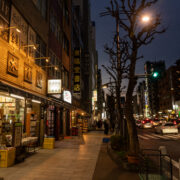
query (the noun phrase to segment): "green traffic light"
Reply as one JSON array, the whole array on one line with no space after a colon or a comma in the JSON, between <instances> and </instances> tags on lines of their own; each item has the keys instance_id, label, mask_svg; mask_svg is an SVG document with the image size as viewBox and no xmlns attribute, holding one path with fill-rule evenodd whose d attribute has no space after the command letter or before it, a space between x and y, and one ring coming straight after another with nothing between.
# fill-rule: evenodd
<instances>
[{"instance_id":1,"label":"green traffic light","mask_svg":"<svg viewBox=\"0 0 180 180\"><path fill-rule=\"evenodd\" d=\"M153 75L154 78L157 78L159 74L158 72L154 72Z\"/></svg>"}]
</instances>

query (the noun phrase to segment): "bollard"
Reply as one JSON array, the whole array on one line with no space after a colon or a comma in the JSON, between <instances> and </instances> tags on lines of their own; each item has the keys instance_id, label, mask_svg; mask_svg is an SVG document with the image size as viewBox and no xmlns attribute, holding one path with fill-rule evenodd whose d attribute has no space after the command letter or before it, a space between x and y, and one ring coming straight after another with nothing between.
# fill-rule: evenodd
<instances>
[{"instance_id":1,"label":"bollard","mask_svg":"<svg viewBox=\"0 0 180 180\"><path fill-rule=\"evenodd\" d=\"M163 166L162 157L165 158L162 156L167 154L167 150L165 146L161 146L159 147L160 153L160 175L164 174L163 173Z\"/></svg>"}]
</instances>

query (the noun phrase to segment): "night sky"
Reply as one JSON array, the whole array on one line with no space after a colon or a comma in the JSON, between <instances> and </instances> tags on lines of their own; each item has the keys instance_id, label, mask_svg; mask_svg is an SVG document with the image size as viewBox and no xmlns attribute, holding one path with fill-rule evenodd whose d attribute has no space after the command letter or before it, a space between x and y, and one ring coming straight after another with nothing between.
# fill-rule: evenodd
<instances>
[{"instance_id":1,"label":"night sky","mask_svg":"<svg viewBox=\"0 0 180 180\"><path fill-rule=\"evenodd\" d=\"M144 62L148 60L155 61L161 60L165 60L166 64L166 68L173 64L180 56L180 0L159 0L157 9L155 11L161 14L162 21L164 26L168 27L167 31L163 34L159 35L150 45L144 47L140 50L140 54L144 56L144 57L137 65L136 69L137 73L144 73ZM99 56L99 68L103 69L102 68L102 64L108 64L108 56L104 52L104 45L107 44L111 45L112 39L115 29L114 19L110 16L100 17L99 13L103 12L105 11L105 7L109 6L109 0L91 0L91 16L92 20L96 22L96 43ZM103 83L109 81L108 75L102 70Z\"/></svg>"}]
</instances>

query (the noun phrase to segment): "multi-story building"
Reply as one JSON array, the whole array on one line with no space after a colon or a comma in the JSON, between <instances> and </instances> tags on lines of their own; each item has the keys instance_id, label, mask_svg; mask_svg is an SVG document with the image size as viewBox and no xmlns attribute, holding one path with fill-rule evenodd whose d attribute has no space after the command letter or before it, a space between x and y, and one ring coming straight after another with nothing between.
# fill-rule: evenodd
<instances>
[{"instance_id":1,"label":"multi-story building","mask_svg":"<svg viewBox=\"0 0 180 180\"><path fill-rule=\"evenodd\" d=\"M90 86L90 70L83 67L88 68L90 60L89 55L89 46L85 46L89 43L89 31L88 26L84 35L80 30L76 37L80 40L72 48L71 36L72 38L72 7L71 0L31 0L27 1L19 0L2 0L0 3L0 50L1 54L0 81L0 115L3 126L3 132L6 131L11 134L5 127L5 122L9 126L13 123L19 122L22 126L23 136L36 136L42 145L44 136L53 136L58 139L62 136L70 135L71 125L72 110L77 109L84 113L83 109L89 112L89 107L90 91L92 94L92 89ZM76 48L82 49L82 66L80 71L82 82L82 90L80 94L81 99L79 102L72 105L72 99L71 94L73 89L72 74L73 67L72 54ZM89 15L87 20L83 15L89 7L86 3L79 8L83 10L83 14L77 18L82 17L78 21L78 27L82 30L82 22L90 23ZM81 105L82 101L84 106Z\"/></svg>"},{"instance_id":2,"label":"multi-story building","mask_svg":"<svg viewBox=\"0 0 180 180\"><path fill-rule=\"evenodd\" d=\"M145 81L141 81L143 82L140 82L138 86L136 91L137 95L137 108L138 106L137 114L140 116L138 117L142 117L146 116L145 114L146 110L145 103L145 94L146 90Z\"/></svg>"},{"instance_id":3,"label":"multi-story building","mask_svg":"<svg viewBox=\"0 0 180 180\"><path fill-rule=\"evenodd\" d=\"M84 112L77 110L78 113L74 110L74 114L78 114L77 116L83 118L82 115L85 111L86 116L90 116L91 113L94 108L97 101L97 75L98 57L96 49L96 41L95 26L95 22L91 22L90 13L90 5L89 1L77 0L73 0L73 26L72 37L73 41L72 46L72 50L74 54L73 57L73 66L74 72L72 76L73 82L73 88L74 103L78 104L79 102L80 107ZM90 120L88 124L91 124ZM92 100L93 97L93 102Z\"/></svg>"},{"instance_id":4,"label":"multi-story building","mask_svg":"<svg viewBox=\"0 0 180 180\"><path fill-rule=\"evenodd\" d=\"M98 119L100 119L102 115L103 108L104 96L104 92L102 88L102 82L101 69L98 69L97 78L97 107L98 111L96 113L98 117Z\"/></svg>"},{"instance_id":5,"label":"multi-story building","mask_svg":"<svg viewBox=\"0 0 180 180\"><path fill-rule=\"evenodd\" d=\"M159 110L159 104L158 87L158 82L161 78L162 77L164 72L165 72L165 62L163 61L151 62L147 61L145 64L145 74L147 75L146 80L147 99L147 101L148 101L146 105L148 106L149 111L149 115L152 116L157 114ZM159 73L159 77L157 78L155 78L152 76L151 75L153 71L157 71Z\"/></svg>"},{"instance_id":6,"label":"multi-story building","mask_svg":"<svg viewBox=\"0 0 180 180\"><path fill-rule=\"evenodd\" d=\"M179 115L180 107L180 68L180 61L179 59L176 63L176 65L174 65L168 68L165 73L161 80L158 82L159 90L159 98L160 112L167 115L174 114Z\"/></svg>"}]
</instances>

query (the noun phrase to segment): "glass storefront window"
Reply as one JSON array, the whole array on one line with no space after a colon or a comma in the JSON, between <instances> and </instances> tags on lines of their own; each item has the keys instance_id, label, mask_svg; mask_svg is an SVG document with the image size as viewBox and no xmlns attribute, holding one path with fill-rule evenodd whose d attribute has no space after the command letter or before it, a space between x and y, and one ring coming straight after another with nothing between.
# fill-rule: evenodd
<instances>
[{"instance_id":1,"label":"glass storefront window","mask_svg":"<svg viewBox=\"0 0 180 180\"><path fill-rule=\"evenodd\" d=\"M0 140L0 144L5 144L8 146L12 146L12 141L13 127L13 123L17 122L21 122L23 126L22 127L22 131L24 131L24 115L25 101L23 100L18 99L2 95L0 95L0 131L0 135L2 135Z\"/></svg>"}]
</instances>

